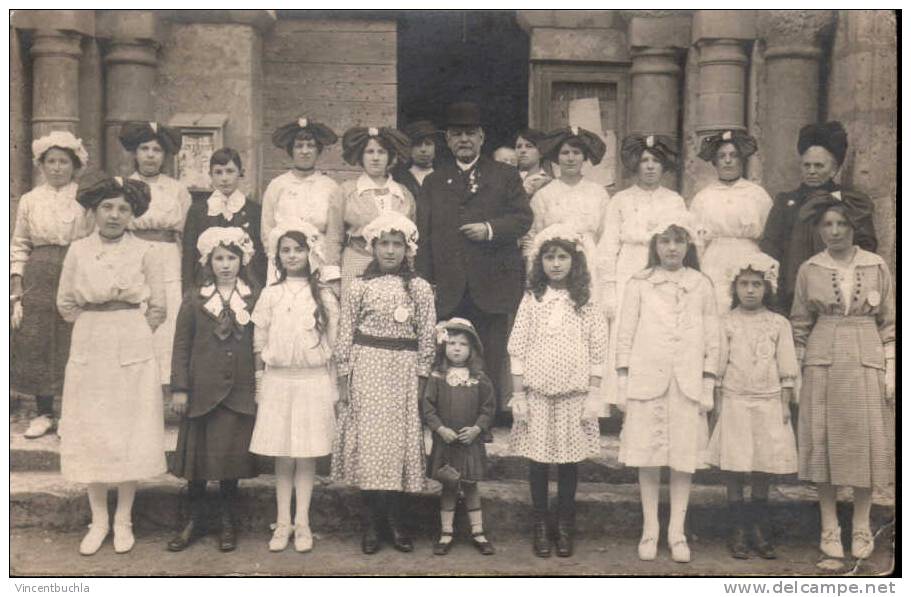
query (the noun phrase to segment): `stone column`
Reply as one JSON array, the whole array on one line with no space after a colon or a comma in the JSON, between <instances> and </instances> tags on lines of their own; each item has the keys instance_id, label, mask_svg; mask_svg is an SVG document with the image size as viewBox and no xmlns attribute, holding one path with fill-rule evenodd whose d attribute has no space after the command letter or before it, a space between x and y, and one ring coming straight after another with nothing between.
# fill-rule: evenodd
<instances>
[{"instance_id":1,"label":"stone column","mask_svg":"<svg viewBox=\"0 0 911 597\"><path fill-rule=\"evenodd\" d=\"M820 62L822 58L821 38L830 28L834 21L833 11L825 10L776 10L758 12L759 37L764 41L764 76L759 77L759 103L760 151L762 155L764 187L772 194L794 188L800 184L800 168L796 148L797 137L800 127L819 120Z\"/></svg>"},{"instance_id":2,"label":"stone column","mask_svg":"<svg viewBox=\"0 0 911 597\"><path fill-rule=\"evenodd\" d=\"M34 32L30 52L32 59L32 138L36 139L54 130L66 130L78 135L79 109L79 60L81 53L79 33L49 29L39 29Z\"/></svg>"},{"instance_id":3,"label":"stone column","mask_svg":"<svg viewBox=\"0 0 911 597\"><path fill-rule=\"evenodd\" d=\"M152 120L154 116L157 66L157 53L159 46L159 25L157 15L151 11L111 11L98 14L98 35L109 40L104 60L106 70L105 83L105 119L104 123L105 167L109 174L128 175L133 169L132 158L120 145L118 137L122 123L132 120Z\"/></svg>"}]
</instances>

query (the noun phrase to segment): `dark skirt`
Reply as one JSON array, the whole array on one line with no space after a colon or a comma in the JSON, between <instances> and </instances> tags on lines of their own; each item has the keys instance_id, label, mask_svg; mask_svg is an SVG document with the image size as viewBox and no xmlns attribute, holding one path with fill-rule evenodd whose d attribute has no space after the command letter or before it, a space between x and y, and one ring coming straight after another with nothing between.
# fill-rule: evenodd
<instances>
[{"instance_id":1,"label":"dark skirt","mask_svg":"<svg viewBox=\"0 0 911 597\"><path fill-rule=\"evenodd\" d=\"M248 451L255 421L255 416L241 414L220 405L205 415L198 417L183 417L180 425L176 450L169 460L169 470L173 475L189 480L212 480L250 478L258 475L257 457Z\"/></svg>"},{"instance_id":2,"label":"dark skirt","mask_svg":"<svg viewBox=\"0 0 911 597\"><path fill-rule=\"evenodd\" d=\"M435 473L441 466L448 464L460 472L462 480L471 481L479 481L487 478L487 459L485 445L480 435L473 443L466 446L457 440L448 445L434 433L433 443L427 466L427 478L434 478Z\"/></svg>"},{"instance_id":3,"label":"dark skirt","mask_svg":"<svg viewBox=\"0 0 911 597\"><path fill-rule=\"evenodd\" d=\"M62 265L68 246L44 245L33 249L26 264L23 276L23 294L22 298L23 318L20 328L12 333L10 373L12 389L24 394L53 396L62 394L65 370L69 355L72 326L61 318L55 305Z\"/></svg>"}]
</instances>

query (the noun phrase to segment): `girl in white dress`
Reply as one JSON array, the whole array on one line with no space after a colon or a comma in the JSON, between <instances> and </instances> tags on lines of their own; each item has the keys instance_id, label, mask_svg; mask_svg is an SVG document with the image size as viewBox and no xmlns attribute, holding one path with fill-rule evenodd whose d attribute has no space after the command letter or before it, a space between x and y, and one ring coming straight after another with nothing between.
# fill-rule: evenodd
<instances>
[{"instance_id":1,"label":"girl in white dress","mask_svg":"<svg viewBox=\"0 0 911 597\"><path fill-rule=\"evenodd\" d=\"M252 320L255 324L254 347L258 411L249 450L254 453L275 457L277 520L269 547L272 552L285 550L293 531L295 548L299 552L311 551L313 542L309 521L309 510L315 476L316 458L330 454L335 431L334 405L337 399L334 368L331 357L339 316L339 305L330 289L318 285L319 270L323 261L320 235L314 226L301 220L293 228L273 228L268 244L274 257L279 280L264 289L254 309ZM296 491L296 518L292 529L291 523L291 491Z\"/></svg>"},{"instance_id":2,"label":"girl in white dress","mask_svg":"<svg viewBox=\"0 0 911 597\"><path fill-rule=\"evenodd\" d=\"M154 341L161 383L167 394L170 380L173 343L176 327L176 320L182 300L181 259L182 234L187 214L192 202L189 192L182 183L162 173L166 158L175 155L181 148L181 134L179 130L153 122L127 122L122 127L119 138L123 147L134 155L135 171L129 178L144 182L151 188L151 202L147 211L140 217L135 217L130 224L130 229L135 236L152 244L155 258L161 265L164 278L167 307L167 318L155 332Z\"/></svg>"},{"instance_id":3,"label":"girl in white dress","mask_svg":"<svg viewBox=\"0 0 911 597\"><path fill-rule=\"evenodd\" d=\"M793 399L798 367L791 326L786 318L771 311L778 279L778 262L763 253L744 258L735 268L733 309L721 318L720 366L715 391L715 411L716 423L709 446L709 463L726 471L729 519L732 526L729 542L732 558L748 559L747 529L749 525L749 541L761 558L775 559L774 546L770 543L768 501L769 488L773 475L797 473L796 441L790 419L789 405ZM750 503L745 503L743 489L748 474L751 485Z\"/></svg>"},{"instance_id":4,"label":"girl in white dress","mask_svg":"<svg viewBox=\"0 0 911 597\"><path fill-rule=\"evenodd\" d=\"M556 544L558 557L572 556L575 518L575 495L578 477L578 463L600 452L598 417L602 407L596 391L600 384L607 340L607 327L600 306L591 298L590 283L581 234L570 224L555 224L538 234L533 243L534 256L528 291L522 299L508 343L514 391L511 403L514 420L510 440L511 452L529 459L529 481L535 517L533 548L538 557L549 557L551 550L547 535L548 467L556 462L558 471L558 518Z\"/></svg>"},{"instance_id":5,"label":"girl in white dress","mask_svg":"<svg viewBox=\"0 0 911 597\"><path fill-rule=\"evenodd\" d=\"M604 230L596 251L601 272L603 288L601 298L610 326L610 340L604 382L606 396L611 403L616 403L616 383L615 356L618 329L617 320L626 284L630 277L647 267L651 229L659 218L667 212L686 209L684 199L674 191L661 186L662 175L675 168L676 151L673 139L662 135L630 135L624 139L621 148L621 158L626 169L636 174L637 183L615 195L608 205Z\"/></svg>"},{"instance_id":6,"label":"girl in white dress","mask_svg":"<svg viewBox=\"0 0 911 597\"><path fill-rule=\"evenodd\" d=\"M741 130L726 130L703 139L699 154L700 158L714 165L718 180L700 191L693 199L690 208L698 221L699 231L700 261L703 273L709 276L715 287L717 306L721 314L731 309L731 276L732 267L744 258L760 252L758 243L773 203L771 198L762 187L743 178L745 160L757 150L756 139Z\"/></svg>"},{"instance_id":7,"label":"girl in white dress","mask_svg":"<svg viewBox=\"0 0 911 597\"><path fill-rule=\"evenodd\" d=\"M339 191L339 186L333 179L316 169L317 162L325 148L336 143L338 138L334 131L326 125L303 116L276 129L272 135L273 145L287 152L292 161L292 169L269 182L262 199L261 240L267 245L273 229L277 227L287 228L303 220L315 227L323 238L326 234L330 201ZM323 282L339 280L340 270L337 265L323 264L320 275ZM277 280L277 270L275 266L275 255L268 255L267 284Z\"/></svg>"},{"instance_id":8,"label":"girl in white dress","mask_svg":"<svg viewBox=\"0 0 911 597\"><path fill-rule=\"evenodd\" d=\"M692 475L697 468L704 468L708 438L707 413L713 407L713 392L718 365L719 329L711 281L699 271L694 239L696 235L694 223L688 211L676 211L665 214L654 224L647 268L632 277L627 285L620 315L616 363L618 375L618 406L626 413L620 439L619 462L638 468L644 524L638 551L641 560L655 560L659 531L658 510L661 467L670 468L670 519L667 536L672 558L676 562L690 562L690 552L684 532Z\"/></svg>"},{"instance_id":9,"label":"girl in white dress","mask_svg":"<svg viewBox=\"0 0 911 597\"><path fill-rule=\"evenodd\" d=\"M62 392L65 368L68 357L72 326L58 315L55 302L62 263L70 243L91 233L93 226L91 214L76 201L77 184L76 179L88 162L88 156L80 139L65 131L55 131L32 142L34 162L43 174L44 182L20 198L16 211L16 219L10 245L10 277L11 339L10 382L15 391L35 396L37 412L25 433L25 438L37 438L55 428L54 397Z\"/></svg>"},{"instance_id":10,"label":"girl in white dress","mask_svg":"<svg viewBox=\"0 0 911 597\"><path fill-rule=\"evenodd\" d=\"M61 473L70 482L87 483L92 519L89 531L80 544L80 554L96 554L110 530L107 505L108 485L118 486L117 509L114 516L114 550L119 553L129 552L134 542L131 526L131 513L138 480L166 472L162 394L151 335L165 320L166 301L162 272L153 247L126 230L131 220L147 211L151 193L145 182L107 178L79 193L78 202L94 212L98 232L72 243L64 261L56 303L63 319L74 324L70 354L64 383L61 424Z\"/></svg>"}]
</instances>

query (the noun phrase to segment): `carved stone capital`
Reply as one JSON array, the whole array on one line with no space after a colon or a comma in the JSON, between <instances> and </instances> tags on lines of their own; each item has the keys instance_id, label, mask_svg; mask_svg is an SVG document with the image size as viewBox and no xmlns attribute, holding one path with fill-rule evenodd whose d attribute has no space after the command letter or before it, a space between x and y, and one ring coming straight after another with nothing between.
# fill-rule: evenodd
<instances>
[{"instance_id":1,"label":"carved stone capital","mask_svg":"<svg viewBox=\"0 0 911 597\"><path fill-rule=\"evenodd\" d=\"M830 10L760 10L757 17L757 32L759 37L764 40L770 50L781 48L803 48L818 49L823 37L832 31L836 21L834 11Z\"/></svg>"}]
</instances>

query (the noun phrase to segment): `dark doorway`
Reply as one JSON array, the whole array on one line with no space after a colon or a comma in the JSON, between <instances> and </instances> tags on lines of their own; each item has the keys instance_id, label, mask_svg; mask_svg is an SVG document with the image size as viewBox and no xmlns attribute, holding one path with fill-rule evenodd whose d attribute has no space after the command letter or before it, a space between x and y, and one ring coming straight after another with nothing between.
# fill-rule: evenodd
<instances>
[{"instance_id":1,"label":"dark doorway","mask_svg":"<svg viewBox=\"0 0 911 597\"><path fill-rule=\"evenodd\" d=\"M398 125L403 126L414 119L427 118L438 124L442 121L447 105L455 101L474 101L480 104L486 137L484 152L490 153L499 146L508 143L513 133L528 124L529 37L517 24L514 11L408 11L398 18Z\"/></svg>"}]
</instances>

